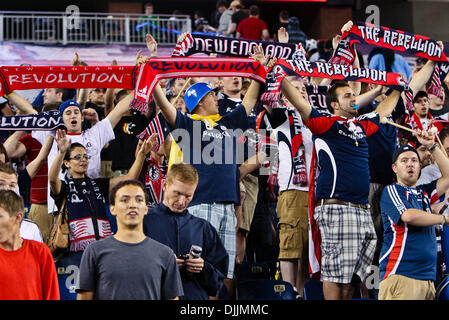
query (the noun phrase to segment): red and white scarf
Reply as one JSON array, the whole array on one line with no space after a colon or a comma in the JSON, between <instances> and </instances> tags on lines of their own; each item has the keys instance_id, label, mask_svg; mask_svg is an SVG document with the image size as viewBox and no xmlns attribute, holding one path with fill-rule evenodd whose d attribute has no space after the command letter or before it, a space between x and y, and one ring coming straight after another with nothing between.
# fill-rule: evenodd
<instances>
[{"instance_id":1,"label":"red and white scarf","mask_svg":"<svg viewBox=\"0 0 449 320\"><path fill-rule=\"evenodd\" d=\"M205 77L228 76L234 76L248 78L265 83L266 71L263 65L253 59L247 58L219 58L211 57L189 58L177 58L170 57L166 58L152 58L147 63L139 65L136 77L135 98L129 106L133 109L138 110L144 113L148 112L148 103L155 87L160 79L183 77Z\"/></svg>"}]
</instances>

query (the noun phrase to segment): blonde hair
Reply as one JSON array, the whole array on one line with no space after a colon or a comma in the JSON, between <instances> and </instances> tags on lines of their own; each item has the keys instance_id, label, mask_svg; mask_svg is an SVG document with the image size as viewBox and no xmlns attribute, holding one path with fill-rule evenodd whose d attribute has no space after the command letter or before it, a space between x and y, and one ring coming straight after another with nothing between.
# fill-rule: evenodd
<instances>
[{"instance_id":1,"label":"blonde hair","mask_svg":"<svg viewBox=\"0 0 449 320\"><path fill-rule=\"evenodd\" d=\"M172 164L166 176L166 179L169 184L171 184L176 180L177 180L184 183L193 184L197 184L198 182L198 175L197 171L192 165L183 163L179 163L175 164Z\"/></svg>"}]
</instances>

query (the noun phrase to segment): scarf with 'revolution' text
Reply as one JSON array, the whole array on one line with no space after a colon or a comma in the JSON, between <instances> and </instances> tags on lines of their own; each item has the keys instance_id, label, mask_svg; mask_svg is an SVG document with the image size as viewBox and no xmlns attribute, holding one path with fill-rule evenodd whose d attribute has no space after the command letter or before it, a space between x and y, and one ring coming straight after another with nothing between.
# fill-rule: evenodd
<instances>
[{"instance_id":1,"label":"scarf with 'revolution' text","mask_svg":"<svg viewBox=\"0 0 449 320\"><path fill-rule=\"evenodd\" d=\"M408 90L408 86L400 74L373 69L363 68L356 68L349 65L332 64L318 61L312 62L304 59L290 60L283 60L281 59L272 67L268 71L265 90L260 99L262 103L267 104L275 108L280 98L280 91L282 80L288 76L295 76L306 77L304 76L327 78L338 80L366 82L386 86L399 91Z\"/></svg>"},{"instance_id":2,"label":"scarf with 'revolution' text","mask_svg":"<svg viewBox=\"0 0 449 320\"><path fill-rule=\"evenodd\" d=\"M0 67L0 95L7 94L15 90L21 90L51 88L111 88L134 89L134 99L129 106L144 113L148 112L148 103L154 88L160 79L182 77L233 76L244 77L265 83L266 70L260 63L252 59L246 58L151 58L147 63L135 66L40 66Z\"/></svg>"},{"instance_id":3,"label":"scarf with 'revolution' text","mask_svg":"<svg viewBox=\"0 0 449 320\"><path fill-rule=\"evenodd\" d=\"M130 107L143 113L148 112L148 103L153 91L159 80L168 78L187 77L203 77L232 76L248 78L265 83L266 73L265 67L253 59L247 58L218 58L210 57L188 58L175 58L170 57L166 58L151 58L147 63L139 65L136 77L135 94L135 99L131 102Z\"/></svg>"},{"instance_id":4,"label":"scarf with 'revolution' text","mask_svg":"<svg viewBox=\"0 0 449 320\"><path fill-rule=\"evenodd\" d=\"M35 114L15 116L4 116L0 117L0 130L15 131L29 130L36 131L52 131L58 129L65 129L65 126L61 116L58 110L51 110Z\"/></svg>"},{"instance_id":5,"label":"scarf with 'revolution' text","mask_svg":"<svg viewBox=\"0 0 449 320\"><path fill-rule=\"evenodd\" d=\"M11 92L15 90L21 90L51 88L69 88L73 89L84 88L113 88L134 89L134 85L135 73L137 69L135 66L16 66L5 66L0 68L0 96Z\"/></svg>"}]
</instances>

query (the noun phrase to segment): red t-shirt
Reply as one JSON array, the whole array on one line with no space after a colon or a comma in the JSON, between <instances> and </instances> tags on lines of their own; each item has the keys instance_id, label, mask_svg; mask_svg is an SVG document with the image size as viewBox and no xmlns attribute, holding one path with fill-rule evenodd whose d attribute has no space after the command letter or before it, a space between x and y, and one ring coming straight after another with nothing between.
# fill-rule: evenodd
<instances>
[{"instance_id":1,"label":"red t-shirt","mask_svg":"<svg viewBox=\"0 0 449 320\"><path fill-rule=\"evenodd\" d=\"M39 204L43 204L47 203L47 196L48 174L47 161L45 161L37 173L35 177L31 180L30 201L32 203ZM34 160L37 156L42 146L40 142L31 136L31 134L27 134L18 140L26 146L26 152L25 157L28 163Z\"/></svg>"},{"instance_id":2,"label":"red t-shirt","mask_svg":"<svg viewBox=\"0 0 449 320\"><path fill-rule=\"evenodd\" d=\"M254 17L248 17L241 21L238 26L237 31L237 32L241 34L241 37L245 39L256 40L262 40L262 31L266 29L267 29L266 23L261 19Z\"/></svg>"},{"instance_id":3,"label":"red t-shirt","mask_svg":"<svg viewBox=\"0 0 449 320\"><path fill-rule=\"evenodd\" d=\"M23 239L23 244L18 250L10 251L4 250L0 248L0 300L60 300L59 287L55 264L51 253L48 247L43 243L32 240L27 240Z\"/></svg>"}]
</instances>

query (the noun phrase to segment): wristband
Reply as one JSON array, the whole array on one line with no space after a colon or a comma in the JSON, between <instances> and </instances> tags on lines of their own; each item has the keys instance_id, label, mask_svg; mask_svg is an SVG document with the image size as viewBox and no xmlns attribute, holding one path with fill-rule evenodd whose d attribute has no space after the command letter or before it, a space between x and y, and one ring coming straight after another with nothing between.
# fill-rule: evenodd
<instances>
[{"instance_id":1,"label":"wristband","mask_svg":"<svg viewBox=\"0 0 449 320\"><path fill-rule=\"evenodd\" d=\"M432 152L431 153L435 150L438 145L439 144L435 143L428 149L430 151L428 152Z\"/></svg>"},{"instance_id":2,"label":"wristband","mask_svg":"<svg viewBox=\"0 0 449 320\"><path fill-rule=\"evenodd\" d=\"M443 222L440 224L445 225L447 220L446 219L446 215L443 214L442 217L443 215Z\"/></svg>"}]
</instances>

